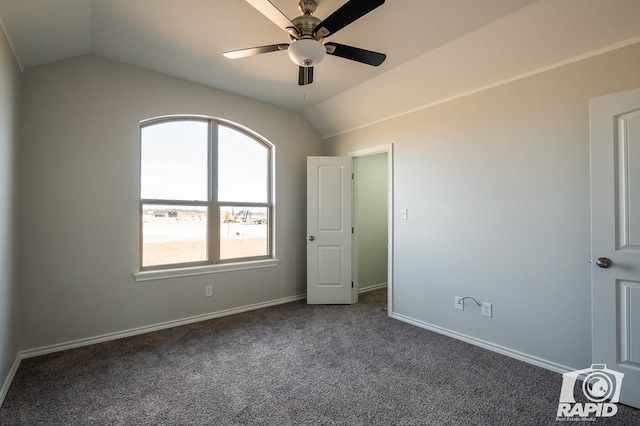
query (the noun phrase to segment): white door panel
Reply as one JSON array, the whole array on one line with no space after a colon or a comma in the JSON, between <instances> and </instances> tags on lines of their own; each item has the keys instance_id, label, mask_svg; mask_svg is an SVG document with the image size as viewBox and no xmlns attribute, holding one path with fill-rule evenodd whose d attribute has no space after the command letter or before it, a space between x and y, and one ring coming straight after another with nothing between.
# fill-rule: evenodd
<instances>
[{"instance_id":1,"label":"white door panel","mask_svg":"<svg viewBox=\"0 0 640 426\"><path fill-rule=\"evenodd\" d=\"M592 324L592 362L604 364L624 374L620 402L640 408L640 89L592 99L590 103L592 234L592 301L593 305Z\"/></svg>"},{"instance_id":2,"label":"white door panel","mask_svg":"<svg viewBox=\"0 0 640 426\"><path fill-rule=\"evenodd\" d=\"M352 220L351 206L352 202L352 159L345 157L308 157L307 164L307 303L312 304L352 304L352 276L351 272Z\"/></svg>"}]
</instances>

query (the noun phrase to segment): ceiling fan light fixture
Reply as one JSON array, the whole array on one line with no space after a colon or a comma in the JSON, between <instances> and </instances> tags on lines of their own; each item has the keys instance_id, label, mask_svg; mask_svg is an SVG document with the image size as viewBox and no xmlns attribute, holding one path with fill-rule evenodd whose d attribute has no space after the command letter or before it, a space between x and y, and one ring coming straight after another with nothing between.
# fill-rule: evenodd
<instances>
[{"instance_id":1,"label":"ceiling fan light fixture","mask_svg":"<svg viewBox=\"0 0 640 426\"><path fill-rule=\"evenodd\" d=\"M316 40L312 39L301 39L291 43L287 50L289 56L293 62L302 67L310 67L315 65L322 61L326 54L326 49L324 45Z\"/></svg>"}]
</instances>

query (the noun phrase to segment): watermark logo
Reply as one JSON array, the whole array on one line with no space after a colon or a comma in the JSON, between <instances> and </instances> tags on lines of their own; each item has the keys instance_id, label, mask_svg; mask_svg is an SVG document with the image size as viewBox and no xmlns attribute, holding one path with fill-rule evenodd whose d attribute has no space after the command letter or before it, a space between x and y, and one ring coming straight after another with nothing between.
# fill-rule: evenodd
<instances>
[{"instance_id":1,"label":"watermark logo","mask_svg":"<svg viewBox=\"0 0 640 426\"><path fill-rule=\"evenodd\" d=\"M583 420L592 421L600 417L606 418L615 416L618 411L617 403L619 399L624 374L607 368L605 364L593 364L590 368L573 371L563 374L563 381L557 413L557 420L570 421ZM581 393L589 402L576 402L576 394L580 395L580 391L576 389L576 383L578 379L582 379Z\"/></svg>"}]
</instances>

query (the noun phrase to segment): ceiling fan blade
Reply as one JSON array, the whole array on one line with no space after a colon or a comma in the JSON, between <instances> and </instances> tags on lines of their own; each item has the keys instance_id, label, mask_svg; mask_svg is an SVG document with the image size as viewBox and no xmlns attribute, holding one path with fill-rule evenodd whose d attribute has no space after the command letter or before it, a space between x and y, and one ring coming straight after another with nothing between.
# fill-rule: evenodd
<instances>
[{"instance_id":1,"label":"ceiling fan blade","mask_svg":"<svg viewBox=\"0 0 640 426\"><path fill-rule=\"evenodd\" d=\"M278 51L287 50L289 45L290 44L275 44L273 45L255 47L236 50L231 51L227 51L223 53L224 56L231 59L235 59L253 56L260 54Z\"/></svg>"},{"instance_id":2,"label":"ceiling fan blade","mask_svg":"<svg viewBox=\"0 0 640 426\"><path fill-rule=\"evenodd\" d=\"M342 44L334 43L326 43L325 46L327 49L327 54L340 57L351 60L374 66L378 66L384 62L386 58L385 54L380 53Z\"/></svg>"},{"instance_id":3,"label":"ceiling fan blade","mask_svg":"<svg viewBox=\"0 0 640 426\"><path fill-rule=\"evenodd\" d=\"M323 38L335 33L341 29L365 15L385 3L385 0L350 0L317 25L313 31L316 32Z\"/></svg>"},{"instance_id":4,"label":"ceiling fan blade","mask_svg":"<svg viewBox=\"0 0 640 426\"><path fill-rule=\"evenodd\" d=\"M275 24L286 32L298 34L299 35L297 28L279 9L268 0L246 0L247 2Z\"/></svg>"},{"instance_id":5,"label":"ceiling fan blade","mask_svg":"<svg viewBox=\"0 0 640 426\"><path fill-rule=\"evenodd\" d=\"M298 84L301 85L307 85L312 83L313 81L313 67L304 67L300 66L299 69L299 77Z\"/></svg>"}]
</instances>

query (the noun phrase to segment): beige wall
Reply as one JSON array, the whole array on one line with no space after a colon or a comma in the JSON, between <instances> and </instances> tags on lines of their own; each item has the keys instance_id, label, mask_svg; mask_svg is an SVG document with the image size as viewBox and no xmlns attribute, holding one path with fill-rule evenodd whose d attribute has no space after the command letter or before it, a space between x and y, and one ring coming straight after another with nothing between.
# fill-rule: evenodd
<instances>
[{"instance_id":1,"label":"beige wall","mask_svg":"<svg viewBox=\"0 0 640 426\"><path fill-rule=\"evenodd\" d=\"M17 280L15 276L15 220L14 209L16 192L15 175L15 159L18 136L18 118L20 83L21 75L3 30L0 25L0 404L9 385L6 380L17 357L19 349L18 335L18 307L19 301Z\"/></svg>"},{"instance_id":2,"label":"beige wall","mask_svg":"<svg viewBox=\"0 0 640 426\"><path fill-rule=\"evenodd\" d=\"M294 296L306 293L305 256L305 159L307 155L320 155L322 147L321 138L300 114L231 94L92 56L84 56L26 70L24 74L24 140L21 165L21 235L20 270L23 289L22 348L26 350L77 340ZM263 269L142 282L136 282L132 275L138 267L139 120L169 114L200 114L227 119L253 130L275 145L276 213L276 248L279 266ZM204 287L213 284L213 298L204 298Z\"/></svg>"},{"instance_id":3,"label":"beige wall","mask_svg":"<svg viewBox=\"0 0 640 426\"><path fill-rule=\"evenodd\" d=\"M326 154L337 155L390 143L394 143L394 311L407 320L500 348L557 369L589 367L591 360L590 230L588 98L640 86L640 44L634 45L328 139L325 144ZM483 318L478 307L468 304L464 312L454 310L454 296L470 296L493 303L494 318ZM410 220L400 220L400 211L407 208Z\"/></svg>"}]
</instances>

